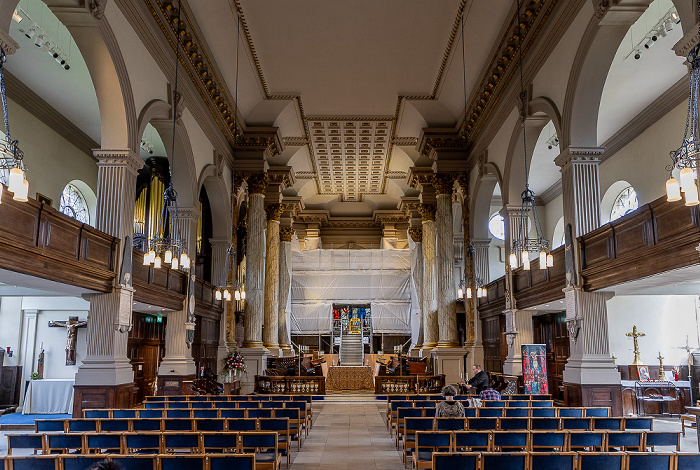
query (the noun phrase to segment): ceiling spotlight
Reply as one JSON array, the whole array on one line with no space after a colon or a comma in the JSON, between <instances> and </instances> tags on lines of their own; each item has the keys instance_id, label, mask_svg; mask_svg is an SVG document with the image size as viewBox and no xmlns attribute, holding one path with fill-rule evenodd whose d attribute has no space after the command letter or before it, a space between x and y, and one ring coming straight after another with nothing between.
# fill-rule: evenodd
<instances>
[{"instance_id":1,"label":"ceiling spotlight","mask_svg":"<svg viewBox=\"0 0 700 470\"><path fill-rule=\"evenodd\" d=\"M651 48L651 46L653 46L655 42L655 35L654 37L650 37L644 45L644 48L647 49Z\"/></svg>"},{"instance_id":2,"label":"ceiling spotlight","mask_svg":"<svg viewBox=\"0 0 700 470\"><path fill-rule=\"evenodd\" d=\"M29 28L29 30L25 32L25 36L30 39L32 39L36 34L36 27L37 26L33 25Z\"/></svg>"},{"instance_id":3,"label":"ceiling spotlight","mask_svg":"<svg viewBox=\"0 0 700 470\"><path fill-rule=\"evenodd\" d=\"M640 59L642 55L642 51L638 49L634 51L634 58L635 60L639 60Z\"/></svg>"},{"instance_id":4,"label":"ceiling spotlight","mask_svg":"<svg viewBox=\"0 0 700 470\"><path fill-rule=\"evenodd\" d=\"M61 65L65 65L66 61L60 55L56 55L55 58L56 62L60 64Z\"/></svg>"},{"instance_id":5,"label":"ceiling spotlight","mask_svg":"<svg viewBox=\"0 0 700 470\"><path fill-rule=\"evenodd\" d=\"M666 31L672 31L673 29L673 23L670 18L666 20L664 24L664 29L665 27Z\"/></svg>"},{"instance_id":6,"label":"ceiling spotlight","mask_svg":"<svg viewBox=\"0 0 700 470\"><path fill-rule=\"evenodd\" d=\"M70 69L70 65L66 64L62 67L66 70L69 70Z\"/></svg>"},{"instance_id":7,"label":"ceiling spotlight","mask_svg":"<svg viewBox=\"0 0 700 470\"><path fill-rule=\"evenodd\" d=\"M43 47L44 43L44 36L42 35L40 35L36 37L34 45L38 47Z\"/></svg>"},{"instance_id":8,"label":"ceiling spotlight","mask_svg":"<svg viewBox=\"0 0 700 470\"><path fill-rule=\"evenodd\" d=\"M671 14L671 20L677 24L680 23L680 18L677 11L672 11Z\"/></svg>"},{"instance_id":9,"label":"ceiling spotlight","mask_svg":"<svg viewBox=\"0 0 700 470\"><path fill-rule=\"evenodd\" d=\"M668 33L664 25L660 26L658 31L658 35L662 37L666 37Z\"/></svg>"},{"instance_id":10,"label":"ceiling spotlight","mask_svg":"<svg viewBox=\"0 0 700 470\"><path fill-rule=\"evenodd\" d=\"M23 19L23 17L18 13L16 9L15 9L12 16L13 20L17 22L17 23L21 23L21 22Z\"/></svg>"}]
</instances>

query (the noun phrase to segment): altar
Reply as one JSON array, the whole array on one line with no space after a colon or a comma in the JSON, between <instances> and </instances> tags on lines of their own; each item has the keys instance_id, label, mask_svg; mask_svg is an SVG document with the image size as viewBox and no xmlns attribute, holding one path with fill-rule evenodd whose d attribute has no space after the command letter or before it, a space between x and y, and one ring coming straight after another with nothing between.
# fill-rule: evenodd
<instances>
[{"instance_id":1,"label":"altar","mask_svg":"<svg viewBox=\"0 0 700 470\"><path fill-rule=\"evenodd\" d=\"M373 372L370 366L332 366L328 368L328 375L326 381L326 389L334 391L347 390L374 390Z\"/></svg>"},{"instance_id":2,"label":"altar","mask_svg":"<svg viewBox=\"0 0 700 470\"><path fill-rule=\"evenodd\" d=\"M38 379L36 380L30 380L25 394L25 398L22 410L22 414L72 414L73 410L73 401L74 393L73 389L74 379Z\"/></svg>"}]
</instances>

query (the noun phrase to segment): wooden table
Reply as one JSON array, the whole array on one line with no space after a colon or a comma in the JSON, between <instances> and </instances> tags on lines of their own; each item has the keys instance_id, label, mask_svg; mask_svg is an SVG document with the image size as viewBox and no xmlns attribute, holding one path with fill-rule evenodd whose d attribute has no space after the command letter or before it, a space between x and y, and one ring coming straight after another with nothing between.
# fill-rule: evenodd
<instances>
[{"instance_id":1,"label":"wooden table","mask_svg":"<svg viewBox=\"0 0 700 470\"><path fill-rule=\"evenodd\" d=\"M368 366L330 366L328 370L326 385L329 390L363 390L361 389L371 390L374 388L373 375L372 369Z\"/></svg>"},{"instance_id":2,"label":"wooden table","mask_svg":"<svg viewBox=\"0 0 700 470\"><path fill-rule=\"evenodd\" d=\"M700 425L700 407L686 407L686 412L692 414L696 416L696 430L698 442L698 449L700 452L700 432L698 432L700 429L697 425Z\"/></svg>"},{"instance_id":3,"label":"wooden table","mask_svg":"<svg viewBox=\"0 0 700 470\"><path fill-rule=\"evenodd\" d=\"M226 395L240 395L241 389L241 384L240 380L235 380L231 382L224 382L223 386L224 390L223 394Z\"/></svg>"}]
</instances>

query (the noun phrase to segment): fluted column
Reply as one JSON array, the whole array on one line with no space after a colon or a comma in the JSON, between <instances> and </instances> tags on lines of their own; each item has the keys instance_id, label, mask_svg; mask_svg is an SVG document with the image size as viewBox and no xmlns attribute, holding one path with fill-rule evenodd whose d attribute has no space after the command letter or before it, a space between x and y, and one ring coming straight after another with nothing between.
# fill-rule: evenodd
<instances>
[{"instance_id":1,"label":"fluted column","mask_svg":"<svg viewBox=\"0 0 700 470\"><path fill-rule=\"evenodd\" d=\"M489 255L488 251L490 246L491 239L478 239L472 238L471 243L474 248L474 264L475 276L482 281L484 285L488 284L490 280L489 265Z\"/></svg>"},{"instance_id":2,"label":"fluted column","mask_svg":"<svg viewBox=\"0 0 700 470\"><path fill-rule=\"evenodd\" d=\"M133 370L127 356L128 324L130 323L133 299L133 290L129 281L122 278L113 292L105 294L91 294L85 297L90 301L90 306L86 336L87 340L86 355L79 367L75 381L76 386L114 386L133 382ZM97 149L94 153L98 167L96 228L120 239L122 244L117 265L121 267L125 246L130 258L133 230L134 206L137 173L144 163L136 153L130 150L119 150ZM82 410L82 404L76 401L75 410Z\"/></svg>"},{"instance_id":3,"label":"fluted column","mask_svg":"<svg viewBox=\"0 0 700 470\"><path fill-rule=\"evenodd\" d=\"M410 228L409 235L414 243L413 257L415 261L413 268L412 277L414 282L419 310L419 317L418 315L419 327L418 333L414 349L417 350L423 348L424 338L423 301L424 300L423 291L424 264L422 243L423 231L421 228Z\"/></svg>"},{"instance_id":4,"label":"fluted column","mask_svg":"<svg viewBox=\"0 0 700 470\"><path fill-rule=\"evenodd\" d=\"M265 208L267 216L265 271L264 312L263 342L265 347L278 354L279 346L278 340L279 332L278 327L279 305L279 266L280 218L282 210L280 204L268 204Z\"/></svg>"},{"instance_id":5,"label":"fluted column","mask_svg":"<svg viewBox=\"0 0 700 470\"><path fill-rule=\"evenodd\" d=\"M436 190L437 208L436 220L437 244L436 249L437 271L438 307L438 347L455 347L459 345L457 333L457 326L455 304L456 295L454 277L454 250L452 204L452 192L454 181L454 176L448 175L436 175L434 186Z\"/></svg>"},{"instance_id":6,"label":"fluted column","mask_svg":"<svg viewBox=\"0 0 700 470\"><path fill-rule=\"evenodd\" d=\"M435 205L431 204L421 204L420 210L422 218L423 273L423 317L424 321L423 336L423 349L431 349L437 346L438 338L438 298L436 272L436 248Z\"/></svg>"},{"instance_id":7,"label":"fluted column","mask_svg":"<svg viewBox=\"0 0 700 470\"><path fill-rule=\"evenodd\" d=\"M513 251L513 241L523 240L522 239L526 232L523 228L524 220L522 216L523 212L521 205L506 205L500 212L504 218L505 228L506 263L509 263L509 256ZM519 267L522 263L522 259L521 257L522 251L519 247L515 252L518 263Z\"/></svg>"},{"instance_id":8,"label":"fluted column","mask_svg":"<svg viewBox=\"0 0 700 470\"><path fill-rule=\"evenodd\" d=\"M595 147L566 147L554 161L561 168L562 180L562 192L565 224L572 223L574 238L599 228L601 223L600 204L600 189L599 174L600 158L603 152L603 148Z\"/></svg>"},{"instance_id":9,"label":"fluted column","mask_svg":"<svg viewBox=\"0 0 700 470\"><path fill-rule=\"evenodd\" d=\"M265 247L265 236L266 216L264 208L264 192L267 185L267 176L261 173L252 175L248 179L249 203L246 257L246 300L244 316L244 338L243 347L252 348L258 348L263 347L262 334L264 315L264 291L265 269L264 263Z\"/></svg>"},{"instance_id":10,"label":"fluted column","mask_svg":"<svg viewBox=\"0 0 700 470\"><path fill-rule=\"evenodd\" d=\"M279 314L278 321L278 342L283 355L292 354L289 326L287 320L288 313L287 306L290 296L291 282L291 243L295 230L291 227L280 227L279 281L279 295L278 310Z\"/></svg>"},{"instance_id":11,"label":"fluted column","mask_svg":"<svg viewBox=\"0 0 700 470\"><path fill-rule=\"evenodd\" d=\"M231 242L231 240L226 238L209 238L212 249L212 271L211 275L212 283L215 287L226 284L228 272L225 272L226 260ZM217 350L217 369L222 368L221 364L227 353L226 337L227 311L227 304L230 303L222 299L223 309L219 324L219 342ZM232 258L229 262L234 264L235 260ZM217 374L222 370L216 370Z\"/></svg>"},{"instance_id":12,"label":"fluted column","mask_svg":"<svg viewBox=\"0 0 700 470\"><path fill-rule=\"evenodd\" d=\"M533 326L532 319L533 311L529 310L514 310L512 309L505 312L506 318L506 330L505 334L508 347L508 355L505 360L503 368L504 374L515 375L522 375L522 361L521 344L531 344L533 341Z\"/></svg>"}]
</instances>

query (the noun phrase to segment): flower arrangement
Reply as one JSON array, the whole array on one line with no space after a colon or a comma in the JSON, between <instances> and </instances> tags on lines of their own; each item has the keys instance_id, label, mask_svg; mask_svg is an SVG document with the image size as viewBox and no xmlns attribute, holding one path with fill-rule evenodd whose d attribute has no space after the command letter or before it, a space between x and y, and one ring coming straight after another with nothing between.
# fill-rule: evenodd
<instances>
[{"instance_id":1,"label":"flower arrangement","mask_svg":"<svg viewBox=\"0 0 700 470\"><path fill-rule=\"evenodd\" d=\"M245 361L242 355L238 351L234 349L229 351L227 355L223 361L223 365L224 371L228 372L232 372L239 373L247 372Z\"/></svg>"}]
</instances>

